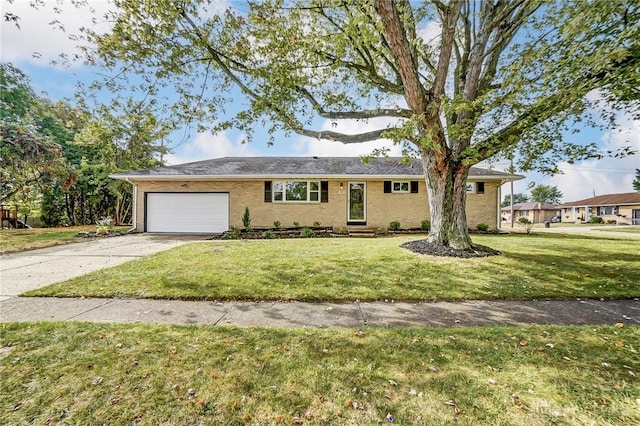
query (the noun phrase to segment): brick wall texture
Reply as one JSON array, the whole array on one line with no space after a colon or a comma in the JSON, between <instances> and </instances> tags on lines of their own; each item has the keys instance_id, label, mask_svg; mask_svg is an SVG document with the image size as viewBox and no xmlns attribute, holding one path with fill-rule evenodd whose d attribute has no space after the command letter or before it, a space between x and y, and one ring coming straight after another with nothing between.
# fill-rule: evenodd
<instances>
[{"instance_id":1,"label":"brick wall texture","mask_svg":"<svg viewBox=\"0 0 640 426\"><path fill-rule=\"evenodd\" d=\"M348 181L330 180L328 186L329 191L327 203L311 202L294 203L264 202L264 180L249 180L237 181L227 180L224 181L137 181L136 225L138 231L144 232L145 193L178 192L214 192L229 193L229 218L230 226L241 227L245 207L249 208L253 227L271 227L276 220L283 226L292 226L295 221L302 226L311 226L317 221L323 226L347 227ZM419 193L385 193L383 180L357 181L366 184L366 228L388 227L391 221L399 221L402 227L419 227L422 221L429 218L429 209L425 181L419 181ZM499 182L485 182L483 194L468 194L466 212L469 227L473 228L480 223L484 223L495 229L498 225ZM342 182L343 189L339 190Z\"/></svg>"}]
</instances>

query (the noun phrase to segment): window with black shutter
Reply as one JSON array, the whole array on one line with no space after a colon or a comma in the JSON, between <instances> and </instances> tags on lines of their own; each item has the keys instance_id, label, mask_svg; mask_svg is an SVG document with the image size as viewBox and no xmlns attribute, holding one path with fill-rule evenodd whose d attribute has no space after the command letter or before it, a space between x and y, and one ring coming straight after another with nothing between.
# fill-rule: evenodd
<instances>
[{"instance_id":1,"label":"window with black shutter","mask_svg":"<svg viewBox=\"0 0 640 426\"><path fill-rule=\"evenodd\" d=\"M392 191L392 182L390 181L384 181L384 193L391 193Z\"/></svg>"},{"instance_id":2,"label":"window with black shutter","mask_svg":"<svg viewBox=\"0 0 640 426\"><path fill-rule=\"evenodd\" d=\"M413 193L419 193L419 181L410 181L412 182L410 184L411 188L410 192Z\"/></svg>"},{"instance_id":3,"label":"window with black shutter","mask_svg":"<svg viewBox=\"0 0 640 426\"><path fill-rule=\"evenodd\" d=\"M479 194L484 194L485 190L485 183L483 182L477 182L476 185L476 193Z\"/></svg>"}]
</instances>

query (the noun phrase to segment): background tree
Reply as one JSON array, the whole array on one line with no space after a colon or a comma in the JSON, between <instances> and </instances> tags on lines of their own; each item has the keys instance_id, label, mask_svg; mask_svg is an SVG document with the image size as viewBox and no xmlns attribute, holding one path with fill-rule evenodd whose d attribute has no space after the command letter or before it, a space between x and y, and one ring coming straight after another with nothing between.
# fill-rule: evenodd
<instances>
[{"instance_id":1,"label":"background tree","mask_svg":"<svg viewBox=\"0 0 640 426\"><path fill-rule=\"evenodd\" d=\"M135 99L162 99L170 91L180 98L166 103L174 119L196 123L215 132L233 127L245 131L250 139L256 122L269 133L272 142L280 131L349 144L384 138L403 145L422 158L431 216L430 243L464 249L471 246L465 212L465 182L472 164L517 153L518 169L556 172L559 159L582 159L602 155L594 144L578 145L561 140L572 119L583 120L591 102L585 95L597 88L621 106L638 105L638 98L626 89L616 93L615 87L633 87L637 74L640 46L637 23L640 18L639 2L542 2L533 0L491 1L460 0L415 2L384 0L269 0L240 4L221 13L209 9L208 2L160 0L142 3L136 0L122 0L108 18L114 25L107 34L87 33L87 38L95 44L88 61L118 70L118 76L106 80L101 88L128 93ZM335 124L345 120L368 120L378 128L353 134L321 129L323 118ZM246 107L236 114L226 113L229 102ZM242 92L246 101L241 105L230 86Z\"/></svg>"},{"instance_id":2,"label":"background tree","mask_svg":"<svg viewBox=\"0 0 640 426\"><path fill-rule=\"evenodd\" d=\"M149 110L127 103L123 104L119 113L103 107L92 115L82 108L74 108L63 102L52 103L34 93L26 76L10 64L1 64L0 72L0 133L2 140L0 147L0 162L2 180L1 203L17 205L22 216L29 216L39 205L44 225L73 224L92 224L104 216L113 217L117 223L131 222L131 186L107 177L113 172L159 166L157 156L167 153L161 142L168 132Z\"/></svg>"},{"instance_id":3,"label":"background tree","mask_svg":"<svg viewBox=\"0 0 640 426\"><path fill-rule=\"evenodd\" d=\"M563 196L562 192L558 190L557 186L545 185L540 184L531 189L531 201L542 203L545 203L557 205L561 203L561 200Z\"/></svg>"},{"instance_id":4,"label":"background tree","mask_svg":"<svg viewBox=\"0 0 640 426\"><path fill-rule=\"evenodd\" d=\"M514 193L513 196L513 202L514 204L519 203L524 203L528 202L529 198L526 194L522 193ZM503 200L501 204L501 207L507 207L511 205L511 194L508 194L504 195Z\"/></svg>"},{"instance_id":5,"label":"background tree","mask_svg":"<svg viewBox=\"0 0 640 426\"><path fill-rule=\"evenodd\" d=\"M636 191L640 191L640 169L636 169L635 174L635 178L633 182L633 187Z\"/></svg>"}]
</instances>

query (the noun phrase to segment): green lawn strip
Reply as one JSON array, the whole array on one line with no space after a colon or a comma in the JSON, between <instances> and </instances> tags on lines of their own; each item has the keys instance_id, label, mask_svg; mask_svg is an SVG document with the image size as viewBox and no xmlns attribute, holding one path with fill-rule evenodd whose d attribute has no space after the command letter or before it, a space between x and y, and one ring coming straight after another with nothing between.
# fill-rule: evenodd
<instances>
[{"instance_id":1,"label":"green lawn strip","mask_svg":"<svg viewBox=\"0 0 640 426\"><path fill-rule=\"evenodd\" d=\"M440 329L416 328L373 329L296 329L94 324L90 323L18 323L2 325L0 360L0 424L9 424L245 424L293 424L296 417L305 424L371 424L384 421L390 413L397 424L621 425L639 424L640 370L638 349L640 327L561 327L547 326Z\"/></svg>"},{"instance_id":2,"label":"green lawn strip","mask_svg":"<svg viewBox=\"0 0 640 426\"><path fill-rule=\"evenodd\" d=\"M96 226L74 226L76 227L54 228L11 229L4 229L0 231L0 254L3 254L48 247L75 242L85 241L87 240L76 236L80 232L88 232L96 230ZM128 229L128 227L115 227L112 229L122 231Z\"/></svg>"},{"instance_id":3,"label":"green lawn strip","mask_svg":"<svg viewBox=\"0 0 640 426\"><path fill-rule=\"evenodd\" d=\"M626 298L640 295L640 259L637 255L637 240L616 236L612 237L541 234L540 235L474 236L474 242L502 250L502 255L485 258L461 259L419 256L399 247L408 237L368 239L315 239L211 241L184 246L23 294L27 296L94 297L122 297L200 300L290 300L313 301L388 300L429 300L567 298L583 297L600 298Z\"/></svg>"}]
</instances>

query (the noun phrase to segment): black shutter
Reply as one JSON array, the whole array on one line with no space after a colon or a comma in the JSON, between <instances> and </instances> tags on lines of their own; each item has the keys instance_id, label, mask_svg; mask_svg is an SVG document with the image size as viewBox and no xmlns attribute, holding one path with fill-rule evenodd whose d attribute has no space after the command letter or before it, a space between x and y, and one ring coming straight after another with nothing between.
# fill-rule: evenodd
<instances>
[{"instance_id":1,"label":"black shutter","mask_svg":"<svg viewBox=\"0 0 640 426\"><path fill-rule=\"evenodd\" d=\"M413 193L419 193L419 181L411 181L410 184L410 192Z\"/></svg>"},{"instance_id":2,"label":"black shutter","mask_svg":"<svg viewBox=\"0 0 640 426\"><path fill-rule=\"evenodd\" d=\"M270 181L265 181L264 190L264 202L272 202L272 182Z\"/></svg>"},{"instance_id":3,"label":"black shutter","mask_svg":"<svg viewBox=\"0 0 640 426\"><path fill-rule=\"evenodd\" d=\"M477 182L476 185L476 193L479 194L484 194L485 190L485 183L483 182Z\"/></svg>"},{"instance_id":4,"label":"black shutter","mask_svg":"<svg viewBox=\"0 0 640 426\"><path fill-rule=\"evenodd\" d=\"M384 193L391 193L392 191L392 182L390 181L384 181Z\"/></svg>"},{"instance_id":5,"label":"black shutter","mask_svg":"<svg viewBox=\"0 0 640 426\"><path fill-rule=\"evenodd\" d=\"M320 190L321 188L320 195L320 199L321 203L328 203L329 194L328 185L328 181L321 181Z\"/></svg>"}]
</instances>

